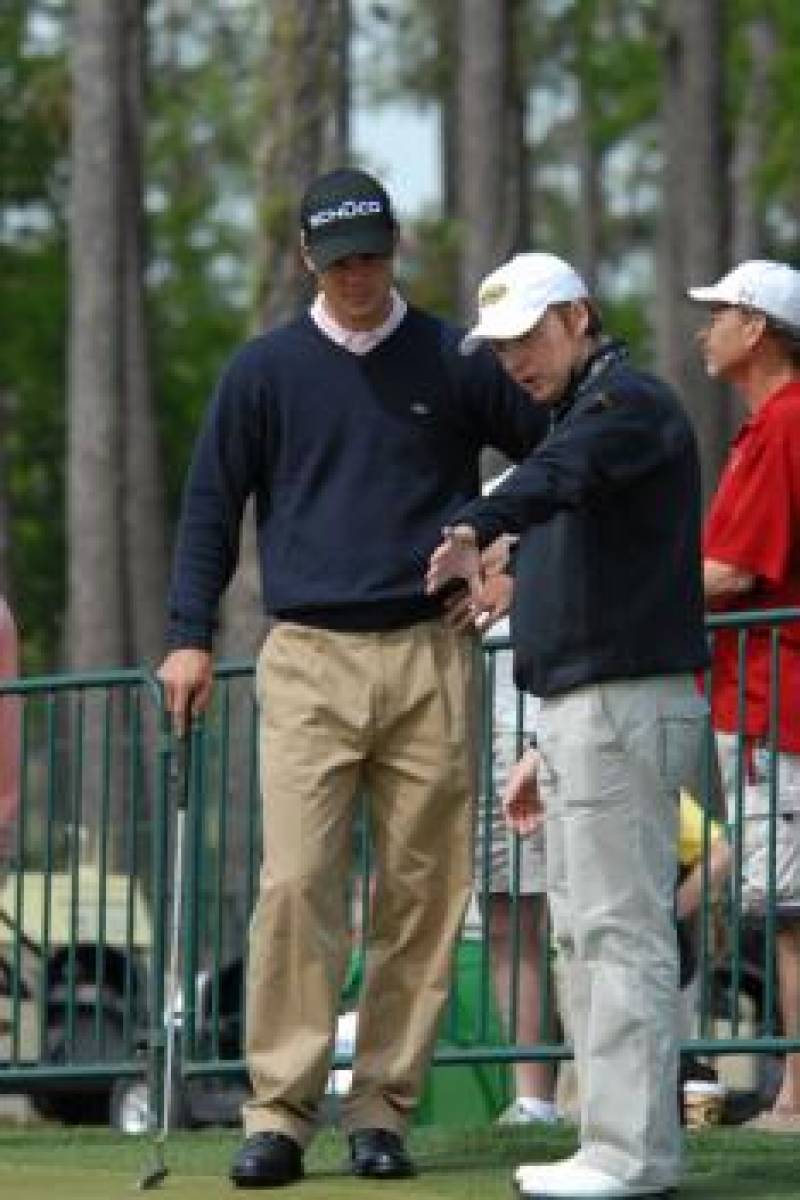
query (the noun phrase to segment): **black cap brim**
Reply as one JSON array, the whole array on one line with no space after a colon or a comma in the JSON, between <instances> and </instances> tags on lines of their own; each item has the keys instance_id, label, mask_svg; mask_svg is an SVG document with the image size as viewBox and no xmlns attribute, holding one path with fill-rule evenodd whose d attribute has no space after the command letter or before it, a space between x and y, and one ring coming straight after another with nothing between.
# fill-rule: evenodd
<instances>
[{"instance_id":1,"label":"black cap brim","mask_svg":"<svg viewBox=\"0 0 800 1200\"><path fill-rule=\"evenodd\" d=\"M370 228L352 228L344 232L307 241L306 250L317 271L322 273L337 262L352 255L372 255L389 256L393 253L395 245L395 229L382 225Z\"/></svg>"}]
</instances>

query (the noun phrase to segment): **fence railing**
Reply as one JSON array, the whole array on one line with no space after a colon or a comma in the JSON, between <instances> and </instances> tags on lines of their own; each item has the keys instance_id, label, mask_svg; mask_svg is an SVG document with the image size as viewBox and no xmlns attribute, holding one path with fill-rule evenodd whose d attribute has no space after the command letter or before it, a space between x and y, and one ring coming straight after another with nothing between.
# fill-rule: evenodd
<instances>
[{"instance_id":1,"label":"fence railing","mask_svg":"<svg viewBox=\"0 0 800 1200\"><path fill-rule=\"evenodd\" d=\"M0 1091L28 1091L41 1108L69 1120L101 1115L147 1073L158 1099L163 1069L166 1001L172 1000L180 1030L180 1077L207 1089L245 1081L243 1051L247 924L257 891L262 837L257 755L257 718L250 663L220 664L211 711L192 731L180 998L165 996L166 931L172 896L173 805L169 796L178 759L159 685L147 671L117 671L0 682L0 704L14 705L20 767L18 816L0 867ZM794 905L776 905L775 823L789 816L781 807L777 731L780 699L778 633L786 623L800 621L800 609L709 617L709 636L733 626L739 638L740 712L745 712L745 640L754 635L770 638L768 885L763 914L745 913L741 893L742 843L747 767L745 738L740 738L737 759L730 880L720 901L708 893L711 822L705 822L702 843L703 894L695 930L696 968L685 1033L685 1050L695 1055L768 1057L800 1047L797 1030L788 1035L780 1027L775 951L783 923L800 919ZM535 1046L518 1041L525 896L520 893L520 844L512 842L509 863L510 987L506 997L496 995L491 964L493 801L500 782L499 738L512 750L521 749L529 716L522 696L502 694L511 649L501 638L483 644L482 748L474 899L463 932L435 1061L479 1071L524 1058L554 1060L570 1056L557 1020L558 967L549 938L541 941L541 1039ZM370 894L369 830L363 816L354 832L351 891L352 959L342 1010L356 1006ZM700 804L724 819L719 800L713 737L709 721ZM479 1082L498 1101L502 1071ZM350 1051L342 1041L334 1065L346 1068Z\"/></svg>"},{"instance_id":2,"label":"fence railing","mask_svg":"<svg viewBox=\"0 0 800 1200\"><path fill-rule=\"evenodd\" d=\"M5 733L15 727L19 775L16 819L3 837L4 861L0 865L0 1089L32 1090L44 1109L66 1119L91 1116L107 1107L109 1089L115 1078L141 1073L140 1046L152 1004L163 1006L163 922L159 904L152 900L164 890L165 868L160 844L166 824L165 765L169 747L165 738L160 689L147 674L133 670L4 681L0 686L0 704L13 707L14 722L4 722Z\"/></svg>"}]
</instances>

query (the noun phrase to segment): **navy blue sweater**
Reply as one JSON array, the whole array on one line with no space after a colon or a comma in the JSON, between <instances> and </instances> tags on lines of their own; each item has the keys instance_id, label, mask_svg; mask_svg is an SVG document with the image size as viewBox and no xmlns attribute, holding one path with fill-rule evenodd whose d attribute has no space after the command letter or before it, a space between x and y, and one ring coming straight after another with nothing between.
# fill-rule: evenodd
<instances>
[{"instance_id":1,"label":"navy blue sweater","mask_svg":"<svg viewBox=\"0 0 800 1200\"><path fill-rule=\"evenodd\" d=\"M555 410L552 432L492 495L470 502L456 518L475 527L483 545L504 531L521 535L516 561L516 579L511 619L517 685L539 696L552 696L582 685L610 680L696 671L707 664L700 553L700 468L692 426L671 390L659 380L631 368L621 345L604 345Z\"/></svg>"},{"instance_id":2,"label":"navy blue sweater","mask_svg":"<svg viewBox=\"0 0 800 1200\"><path fill-rule=\"evenodd\" d=\"M308 314L243 346L225 369L198 439L186 485L171 582L169 645L210 647L221 595L236 566L243 509L249 496L254 494L265 609L272 615L330 628L368 630L396 627L437 614L439 602L424 595L424 573L428 555L439 540L442 526L479 490L479 450L490 444L519 461L546 432L547 418L505 375L489 351L461 357L458 329L411 307L399 328L366 356L354 356L322 334Z\"/></svg>"}]
</instances>

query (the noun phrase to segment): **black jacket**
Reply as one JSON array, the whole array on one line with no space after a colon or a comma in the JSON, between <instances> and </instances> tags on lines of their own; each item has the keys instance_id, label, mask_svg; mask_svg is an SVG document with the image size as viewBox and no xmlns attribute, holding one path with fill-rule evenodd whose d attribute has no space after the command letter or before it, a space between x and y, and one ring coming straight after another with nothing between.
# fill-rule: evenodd
<instances>
[{"instance_id":1,"label":"black jacket","mask_svg":"<svg viewBox=\"0 0 800 1200\"><path fill-rule=\"evenodd\" d=\"M539 696L555 695L585 684L608 680L694 671L706 665L700 543L700 473L695 438L686 414L664 382L631 368L623 346L607 343L593 357L554 412L551 432L494 494L466 505L455 518L476 528L482 545L504 531L520 535L511 623L517 685Z\"/></svg>"}]
</instances>

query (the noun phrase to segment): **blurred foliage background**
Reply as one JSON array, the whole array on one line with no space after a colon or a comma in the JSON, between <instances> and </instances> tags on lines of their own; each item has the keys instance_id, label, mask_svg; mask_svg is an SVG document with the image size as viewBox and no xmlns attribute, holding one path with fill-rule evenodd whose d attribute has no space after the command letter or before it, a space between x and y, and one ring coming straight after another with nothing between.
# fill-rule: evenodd
<instances>
[{"instance_id":1,"label":"blurred foliage background","mask_svg":"<svg viewBox=\"0 0 800 1200\"><path fill-rule=\"evenodd\" d=\"M398 275L409 298L459 320L468 320L477 279L517 248L546 248L574 260L597 292L609 327L630 340L636 355L675 382L696 422L710 492L736 419L730 404L703 377L695 360L685 287L715 278L735 260L762 255L800 262L800 5L791 0L438 0L291 0L3 0L0 11L0 582L19 619L26 672L159 660L169 544L193 436L216 376L236 343L289 314L309 296L296 245L296 205L305 183L318 171L350 160L378 170L392 155L387 145L359 158L352 145L353 114L401 105L416 107L436 121L440 180L437 199L404 216ZM225 652L250 652L246 616L258 605L244 547L242 590L222 621Z\"/></svg>"}]
</instances>

